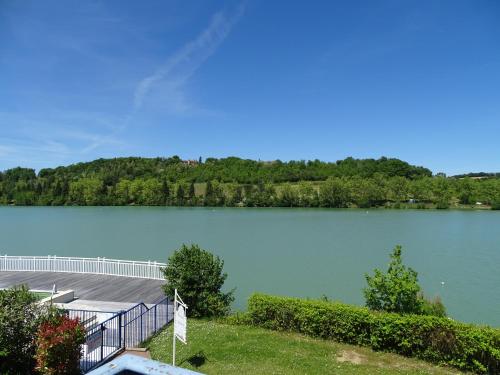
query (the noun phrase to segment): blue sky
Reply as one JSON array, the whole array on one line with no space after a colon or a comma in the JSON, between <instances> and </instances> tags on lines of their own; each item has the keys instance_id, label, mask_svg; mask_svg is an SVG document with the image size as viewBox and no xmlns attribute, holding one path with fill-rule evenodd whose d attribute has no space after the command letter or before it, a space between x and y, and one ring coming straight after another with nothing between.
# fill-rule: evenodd
<instances>
[{"instance_id":1,"label":"blue sky","mask_svg":"<svg viewBox=\"0 0 500 375\"><path fill-rule=\"evenodd\" d=\"M359 158L389 156L451 174L472 171L500 171L500 5L499 1L398 1L277 1L249 0L244 2L170 1L0 1L0 170L20 165L37 169L114 156L180 156L185 158L237 156L264 160L317 159L333 161L350 156Z\"/></svg>"}]
</instances>

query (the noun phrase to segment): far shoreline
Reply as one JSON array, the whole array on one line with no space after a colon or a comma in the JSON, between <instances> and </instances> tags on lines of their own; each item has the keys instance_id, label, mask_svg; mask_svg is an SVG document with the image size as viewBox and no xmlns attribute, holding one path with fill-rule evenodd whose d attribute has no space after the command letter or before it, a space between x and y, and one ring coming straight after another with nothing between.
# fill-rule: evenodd
<instances>
[{"instance_id":1,"label":"far shoreline","mask_svg":"<svg viewBox=\"0 0 500 375\"><path fill-rule=\"evenodd\" d=\"M339 211L343 210L362 211L404 211L406 210L417 211L500 211L495 209L488 205L474 206L453 206L446 208L439 208L430 206L422 207L417 207L407 204L403 204L399 207L385 206L365 207L312 207L290 206L224 206L168 205L141 205L137 204L119 205L27 205L5 204L0 204L0 207L17 207L30 208L37 207L54 208L58 207L75 208L82 208L86 207L97 208L101 207L104 208L121 208L126 207L135 208L133 207L142 208L187 208L224 209L295 209L318 210L326 210Z\"/></svg>"}]
</instances>

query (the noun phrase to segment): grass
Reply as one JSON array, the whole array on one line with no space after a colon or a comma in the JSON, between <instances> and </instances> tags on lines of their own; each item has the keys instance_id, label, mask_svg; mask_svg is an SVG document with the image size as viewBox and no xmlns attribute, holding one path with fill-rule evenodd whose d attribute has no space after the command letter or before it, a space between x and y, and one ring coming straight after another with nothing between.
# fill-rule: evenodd
<instances>
[{"instance_id":1,"label":"grass","mask_svg":"<svg viewBox=\"0 0 500 375\"><path fill-rule=\"evenodd\" d=\"M370 349L323 340L310 338L299 334L272 331L250 326L234 325L213 321L190 319L188 323L188 345L177 342L176 365L204 373L221 375L228 374L302 374L406 374L410 375L423 374L459 374L456 370L434 366L425 362L388 353L375 352ZM145 344L149 349L153 359L168 363L172 363L172 325Z\"/></svg>"},{"instance_id":2,"label":"grass","mask_svg":"<svg viewBox=\"0 0 500 375\"><path fill-rule=\"evenodd\" d=\"M49 297L53 294L50 292L36 292L32 291L30 292L36 296L34 297L38 300L41 300L45 298Z\"/></svg>"}]
</instances>

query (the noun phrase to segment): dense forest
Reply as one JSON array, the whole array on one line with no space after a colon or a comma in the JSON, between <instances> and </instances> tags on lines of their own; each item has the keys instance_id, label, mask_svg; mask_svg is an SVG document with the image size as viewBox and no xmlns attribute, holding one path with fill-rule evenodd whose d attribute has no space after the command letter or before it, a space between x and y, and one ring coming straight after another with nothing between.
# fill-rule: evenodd
<instances>
[{"instance_id":1,"label":"dense forest","mask_svg":"<svg viewBox=\"0 0 500 375\"><path fill-rule=\"evenodd\" d=\"M500 177L496 174L446 177L440 174L433 176L431 171L423 167L414 166L395 158L365 159L346 158L333 163L318 161L273 161L269 162L229 158L184 161L176 156L168 158L140 158L136 157L104 159L51 169L41 169L38 174L32 169L17 167L0 173L0 204L19 205L165 205L188 206L307 207L390 207L441 208L473 206L500 209Z\"/></svg>"}]
</instances>

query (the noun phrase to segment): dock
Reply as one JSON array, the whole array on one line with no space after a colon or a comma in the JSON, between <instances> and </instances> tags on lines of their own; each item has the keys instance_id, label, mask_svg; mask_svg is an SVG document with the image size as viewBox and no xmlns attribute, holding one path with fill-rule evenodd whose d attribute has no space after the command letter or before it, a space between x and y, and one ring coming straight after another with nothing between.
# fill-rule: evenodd
<instances>
[{"instance_id":1,"label":"dock","mask_svg":"<svg viewBox=\"0 0 500 375\"><path fill-rule=\"evenodd\" d=\"M117 276L60 272L12 271L0 271L0 289L9 288L16 285L27 285L30 289L45 290L52 290L54 284L56 284L58 290L74 290L76 299L84 300L136 303L143 302L147 304L153 303L164 297L164 293L161 287L166 281L140 278Z\"/></svg>"}]
</instances>

